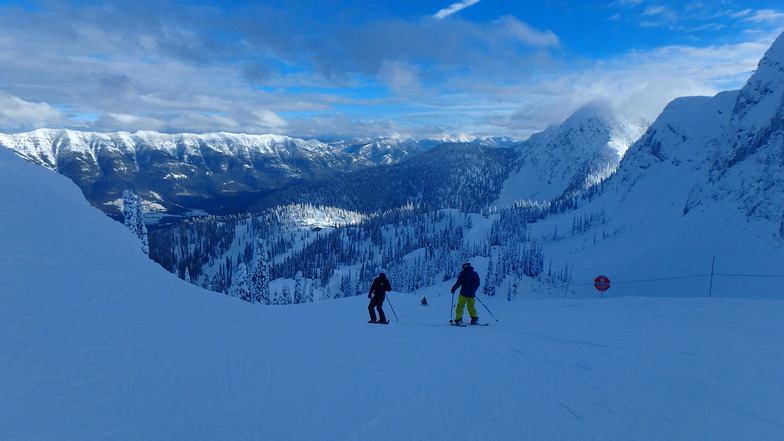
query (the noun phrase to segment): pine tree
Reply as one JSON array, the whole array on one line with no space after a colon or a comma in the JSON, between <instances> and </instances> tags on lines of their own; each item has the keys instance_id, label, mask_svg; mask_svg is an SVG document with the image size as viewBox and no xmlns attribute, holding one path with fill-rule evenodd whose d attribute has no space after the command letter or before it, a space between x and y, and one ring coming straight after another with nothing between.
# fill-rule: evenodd
<instances>
[{"instance_id":1,"label":"pine tree","mask_svg":"<svg viewBox=\"0 0 784 441\"><path fill-rule=\"evenodd\" d=\"M140 197L129 190L123 191L123 208L122 213L124 217L124 224L131 232L139 238L142 243L142 251L149 256L149 247L147 227L144 223L143 209L143 205Z\"/></svg>"},{"instance_id":2,"label":"pine tree","mask_svg":"<svg viewBox=\"0 0 784 441\"><path fill-rule=\"evenodd\" d=\"M314 286L315 281L305 279L304 288L304 302L313 302L315 301Z\"/></svg>"},{"instance_id":3,"label":"pine tree","mask_svg":"<svg viewBox=\"0 0 784 441\"><path fill-rule=\"evenodd\" d=\"M495 289L502 277L499 275L500 269L500 259L499 257L501 246L492 246L490 252L490 258L488 264L487 275L483 290L486 295L491 296L495 296Z\"/></svg>"},{"instance_id":4,"label":"pine tree","mask_svg":"<svg viewBox=\"0 0 784 441\"><path fill-rule=\"evenodd\" d=\"M516 280L514 283L510 280L508 285L507 296L507 301L511 301L516 297L517 293L518 286Z\"/></svg>"},{"instance_id":5,"label":"pine tree","mask_svg":"<svg viewBox=\"0 0 784 441\"><path fill-rule=\"evenodd\" d=\"M283 285L281 293L277 297L277 304L284 305L288 305L293 303L292 294L289 285Z\"/></svg>"},{"instance_id":6,"label":"pine tree","mask_svg":"<svg viewBox=\"0 0 784 441\"><path fill-rule=\"evenodd\" d=\"M304 283L302 271L298 271L295 276L295 285L294 292L293 303L297 304L305 302Z\"/></svg>"},{"instance_id":7,"label":"pine tree","mask_svg":"<svg viewBox=\"0 0 784 441\"><path fill-rule=\"evenodd\" d=\"M239 298L244 301L251 302L251 297L248 289L247 268L245 264L239 264L233 276L231 286L228 295Z\"/></svg>"},{"instance_id":8,"label":"pine tree","mask_svg":"<svg viewBox=\"0 0 784 441\"><path fill-rule=\"evenodd\" d=\"M263 239L257 238L255 244L251 266L248 272L248 287L251 297L250 303L261 303L269 306L271 300L270 295L270 288L269 283L270 281L268 255Z\"/></svg>"}]
</instances>

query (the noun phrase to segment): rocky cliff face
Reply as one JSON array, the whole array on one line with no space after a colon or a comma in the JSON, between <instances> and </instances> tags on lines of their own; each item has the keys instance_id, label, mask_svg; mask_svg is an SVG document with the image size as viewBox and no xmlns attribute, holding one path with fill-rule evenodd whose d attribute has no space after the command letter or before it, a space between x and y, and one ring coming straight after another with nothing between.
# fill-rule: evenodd
<instances>
[{"instance_id":1,"label":"rocky cliff face","mask_svg":"<svg viewBox=\"0 0 784 441\"><path fill-rule=\"evenodd\" d=\"M704 193L714 199L725 194L738 202L740 208L747 216L770 219L781 217L784 226L784 33L774 43L760 62L758 68L744 87L738 93L722 143L730 148L719 150L709 177L716 184L712 190Z\"/></svg>"},{"instance_id":2,"label":"rocky cliff face","mask_svg":"<svg viewBox=\"0 0 784 441\"><path fill-rule=\"evenodd\" d=\"M784 34L781 35L759 63L759 67L741 90L721 93L713 97L690 97L677 99L668 105L643 138L631 148L620 167L618 180L627 192L633 191L635 182L659 176L662 183L677 183L677 187L669 190L684 214L712 202L732 202L746 217L777 221L784 213Z\"/></svg>"}]
</instances>

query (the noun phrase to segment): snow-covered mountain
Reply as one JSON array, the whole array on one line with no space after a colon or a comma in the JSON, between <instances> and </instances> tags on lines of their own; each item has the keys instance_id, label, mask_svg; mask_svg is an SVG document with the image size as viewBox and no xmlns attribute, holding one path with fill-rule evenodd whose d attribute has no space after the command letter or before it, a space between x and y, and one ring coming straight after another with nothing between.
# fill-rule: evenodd
<instances>
[{"instance_id":1,"label":"snow-covered mountain","mask_svg":"<svg viewBox=\"0 0 784 441\"><path fill-rule=\"evenodd\" d=\"M685 97L670 103L644 136L627 151L615 175L605 182L601 191L574 211L533 226L541 237L558 236L556 240L548 240L544 250L557 263L570 265L576 279L584 281L603 273L627 284L618 284L619 294L680 295L689 292L715 293L718 288L723 296L739 292L768 297L778 297L784 258L784 71L784 33L773 44L746 85L739 91L725 92L712 97ZM668 287L667 278L675 280Z\"/></svg>"},{"instance_id":2,"label":"snow-covered mountain","mask_svg":"<svg viewBox=\"0 0 784 441\"><path fill-rule=\"evenodd\" d=\"M228 214L242 212L257 198L295 183L329 177L375 165L398 162L432 147L430 142L405 141L386 139L356 143L345 142L330 144L315 140L306 140L274 135L254 135L223 133L193 134L163 134L155 132L117 133L102 133L41 129L33 132L8 135L0 134L0 145L16 152L25 159L59 172L76 182L93 205L112 215L119 213L122 191L131 189L142 196L148 209L170 214L199 210L212 214Z\"/></svg>"},{"instance_id":3,"label":"snow-covered mountain","mask_svg":"<svg viewBox=\"0 0 784 441\"><path fill-rule=\"evenodd\" d=\"M384 308L394 322L387 326L366 324L367 298L358 297L282 307L261 307L211 293L179 280L144 257L134 236L87 203L76 186L63 177L28 163L0 148L0 390L0 425L4 440L341 440L581 440L586 439L652 441L668 440L777 441L784 437L781 421L784 387L778 370L784 349L781 301L730 299L635 299L512 301L483 296L482 320L492 323L489 327L455 328L447 324L452 278L411 294L392 291ZM477 267L484 275L487 259L476 258ZM419 303L425 295L430 306Z\"/></svg>"},{"instance_id":4,"label":"snow-covered mountain","mask_svg":"<svg viewBox=\"0 0 784 441\"><path fill-rule=\"evenodd\" d=\"M784 34L778 39L766 54L746 85L741 89L733 105L730 118L720 142L729 144L729 149L720 148L713 162L709 177L710 184L696 189L690 197L689 207L699 205L699 199L719 200L725 195L737 202L740 209L747 217L774 221L780 220L782 228L781 234L784 235Z\"/></svg>"},{"instance_id":5,"label":"snow-covered mountain","mask_svg":"<svg viewBox=\"0 0 784 441\"><path fill-rule=\"evenodd\" d=\"M517 147L519 158L506 182L497 203L499 205L510 205L517 201L549 201L562 196L574 196L601 182L614 173L627 149L643 135L649 123L639 118L621 115L614 111L608 103L596 102L583 107L564 122L533 135Z\"/></svg>"}]
</instances>

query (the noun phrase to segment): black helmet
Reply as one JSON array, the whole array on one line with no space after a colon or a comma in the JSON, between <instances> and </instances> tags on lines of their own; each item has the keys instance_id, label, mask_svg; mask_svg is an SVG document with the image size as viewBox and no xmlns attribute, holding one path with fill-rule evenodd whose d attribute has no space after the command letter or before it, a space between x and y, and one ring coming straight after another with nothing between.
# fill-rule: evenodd
<instances>
[{"instance_id":1,"label":"black helmet","mask_svg":"<svg viewBox=\"0 0 784 441\"><path fill-rule=\"evenodd\" d=\"M468 269L472 267L470 263L466 262L467 263L462 264L462 269Z\"/></svg>"}]
</instances>

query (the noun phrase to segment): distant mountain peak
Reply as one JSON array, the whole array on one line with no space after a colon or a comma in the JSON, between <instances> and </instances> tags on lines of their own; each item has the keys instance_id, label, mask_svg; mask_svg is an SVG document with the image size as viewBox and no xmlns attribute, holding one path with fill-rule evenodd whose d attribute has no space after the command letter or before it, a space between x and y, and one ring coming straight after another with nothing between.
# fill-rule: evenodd
<instances>
[{"instance_id":1,"label":"distant mountain peak","mask_svg":"<svg viewBox=\"0 0 784 441\"><path fill-rule=\"evenodd\" d=\"M620 115L608 102L596 101L580 108L560 125L551 126L544 131L533 135L517 147L521 156L515 170L507 181L497 204L508 205L520 200L548 201L566 194L580 193L601 182L614 173L629 146L639 139L650 124L642 118Z\"/></svg>"},{"instance_id":2,"label":"distant mountain peak","mask_svg":"<svg viewBox=\"0 0 784 441\"><path fill-rule=\"evenodd\" d=\"M570 126L583 124L587 121L591 120L595 120L610 124L619 118L617 111L609 101L603 100L595 100L584 105L577 110L560 125L563 126Z\"/></svg>"},{"instance_id":3,"label":"distant mountain peak","mask_svg":"<svg viewBox=\"0 0 784 441\"><path fill-rule=\"evenodd\" d=\"M758 64L757 68L748 81L745 88L751 88L756 87L761 84L766 84L773 83L780 84L784 83L784 31L774 42L770 48L766 52Z\"/></svg>"}]
</instances>

